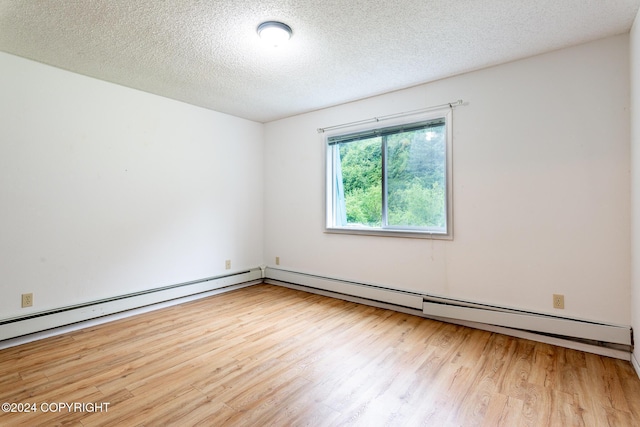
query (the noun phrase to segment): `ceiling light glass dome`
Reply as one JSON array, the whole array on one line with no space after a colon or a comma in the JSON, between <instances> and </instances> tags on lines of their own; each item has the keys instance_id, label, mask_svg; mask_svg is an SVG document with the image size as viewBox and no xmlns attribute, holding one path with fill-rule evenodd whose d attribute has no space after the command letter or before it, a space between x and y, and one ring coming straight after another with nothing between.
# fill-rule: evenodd
<instances>
[{"instance_id":1,"label":"ceiling light glass dome","mask_svg":"<svg viewBox=\"0 0 640 427\"><path fill-rule=\"evenodd\" d=\"M259 34L260 38L270 45L277 47L287 42L290 38L292 34L291 28L287 25L283 23L275 21L268 21L259 25L256 32Z\"/></svg>"}]
</instances>

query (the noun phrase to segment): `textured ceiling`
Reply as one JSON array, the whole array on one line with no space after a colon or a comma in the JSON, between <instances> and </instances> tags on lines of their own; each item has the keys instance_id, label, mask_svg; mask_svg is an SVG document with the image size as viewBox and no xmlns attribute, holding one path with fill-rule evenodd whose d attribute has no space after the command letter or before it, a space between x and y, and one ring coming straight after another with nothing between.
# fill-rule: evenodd
<instances>
[{"instance_id":1,"label":"textured ceiling","mask_svg":"<svg viewBox=\"0 0 640 427\"><path fill-rule=\"evenodd\" d=\"M264 122L378 94L629 31L639 6L640 0L233 0L0 0L0 50L86 75L253 120ZM277 48L263 46L257 37L256 28L264 20L278 20L292 26L294 34L288 45Z\"/></svg>"}]
</instances>

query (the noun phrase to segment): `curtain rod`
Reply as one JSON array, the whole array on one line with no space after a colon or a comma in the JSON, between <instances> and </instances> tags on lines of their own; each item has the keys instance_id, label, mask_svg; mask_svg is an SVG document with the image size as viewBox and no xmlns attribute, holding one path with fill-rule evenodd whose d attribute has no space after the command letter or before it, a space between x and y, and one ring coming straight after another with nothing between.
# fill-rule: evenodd
<instances>
[{"instance_id":1,"label":"curtain rod","mask_svg":"<svg viewBox=\"0 0 640 427\"><path fill-rule=\"evenodd\" d=\"M386 120L396 118L417 114L447 107L452 108L463 104L463 99L456 100L457 101L434 106L428 107L421 109L378 117L352 122L316 129L318 133L323 133L328 130L332 130L337 129L363 124L377 122Z\"/></svg>"}]
</instances>

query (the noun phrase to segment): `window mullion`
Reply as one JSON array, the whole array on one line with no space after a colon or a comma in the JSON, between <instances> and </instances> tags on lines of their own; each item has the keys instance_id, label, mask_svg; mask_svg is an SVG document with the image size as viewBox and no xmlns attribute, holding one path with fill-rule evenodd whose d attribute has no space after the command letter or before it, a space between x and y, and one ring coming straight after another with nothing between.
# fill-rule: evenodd
<instances>
[{"instance_id":1,"label":"window mullion","mask_svg":"<svg viewBox=\"0 0 640 427\"><path fill-rule=\"evenodd\" d=\"M386 228L388 225L388 221L387 214L388 210L387 203L387 164L386 160L387 156L387 135L382 135L381 140L382 148L381 146L382 176L381 178L382 180L381 186L382 190L382 201L381 224L382 228Z\"/></svg>"},{"instance_id":2,"label":"window mullion","mask_svg":"<svg viewBox=\"0 0 640 427\"><path fill-rule=\"evenodd\" d=\"M340 149L339 145L334 148L332 158L334 174L333 172L334 182L333 184L334 188L334 208L333 212L334 218L334 222L342 226L347 226L346 213L346 209L343 184L343 180L341 162Z\"/></svg>"}]
</instances>

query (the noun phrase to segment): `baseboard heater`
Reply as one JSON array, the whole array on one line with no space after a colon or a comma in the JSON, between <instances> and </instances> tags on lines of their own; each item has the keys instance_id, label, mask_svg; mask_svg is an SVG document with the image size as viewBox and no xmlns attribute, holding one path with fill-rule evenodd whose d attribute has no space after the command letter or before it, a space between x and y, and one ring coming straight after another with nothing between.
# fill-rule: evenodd
<instances>
[{"instance_id":1,"label":"baseboard heater","mask_svg":"<svg viewBox=\"0 0 640 427\"><path fill-rule=\"evenodd\" d=\"M27 315L0 321L0 341L47 330L88 320L164 302L241 284L254 282L261 283L263 274L260 267L227 275L212 277L153 289L85 303Z\"/></svg>"},{"instance_id":2,"label":"baseboard heater","mask_svg":"<svg viewBox=\"0 0 640 427\"><path fill-rule=\"evenodd\" d=\"M603 344L618 344L628 346L632 345L631 327L627 326L607 324L587 320L561 317L545 314L512 309L430 296L425 296L422 311L426 314L433 316L476 322L554 336L574 338L583 340L592 341Z\"/></svg>"},{"instance_id":3,"label":"baseboard heater","mask_svg":"<svg viewBox=\"0 0 640 427\"><path fill-rule=\"evenodd\" d=\"M570 340L578 340L605 347L610 346L624 346L627 352L632 344L631 328L629 326L608 324L585 320L570 318L487 305L392 289L379 286L347 281L268 267L265 272L266 282L273 281L291 284L341 295L345 295L417 311L426 317L442 320L450 319L453 323L466 322L500 327Z\"/></svg>"},{"instance_id":4,"label":"baseboard heater","mask_svg":"<svg viewBox=\"0 0 640 427\"><path fill-rule=\"evenodd\" d=\"M423 300L423 296L417 293L405 292L382 287L336 279L333 279L321 276L266 267L264 278L282 282L295 284L317 289L353 296L366 299L414 309L422 309Z\"/></svg>"}]
</instances>

